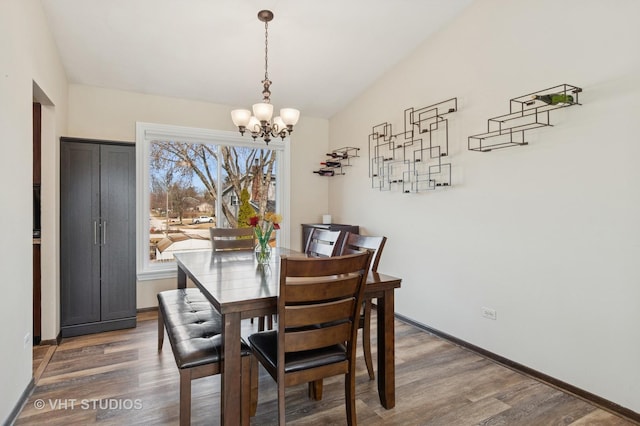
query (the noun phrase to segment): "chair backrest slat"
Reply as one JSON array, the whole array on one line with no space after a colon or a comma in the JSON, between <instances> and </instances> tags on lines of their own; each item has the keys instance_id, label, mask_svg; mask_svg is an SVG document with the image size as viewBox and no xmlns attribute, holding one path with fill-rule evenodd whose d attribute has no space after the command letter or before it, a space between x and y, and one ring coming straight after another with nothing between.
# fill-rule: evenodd
<instances>
[{"instance_id":1,"label":"chair backrest slat","mask_svg":"<svg viewBox=\"0 0 640 426\"><path fill-rule=\"evenodd\" d=\"M322 323L338 321L348 317L350 311L353 307L354 299L343 299L326 303L313 305L295 306L286 306L287 325L292 328L298 328Z\"/></svg>"},{"instance_id":2,"label":"chair backrest slat","mask_svg":"<svg viewBox=\"0 0 640 426\"><path fill-rule=\"evenodd\" d=\"M373 259L371 263L371 271L376 273L386 240L386 236L366 236L349 232L345 237L343 245L340 254L343 255L357 253L366 250L371 250L374 252Z\"/></svg>"},{"instance_id":3,"label":"chair backrest slat","mask_svg":"<svg viewBox=\"0 0 640 426\"><path fill-rule=\"evenodd\" d=\"M293 331L286 333L284 341L284 352L294 352L312 350L338 344L343 344L350 339L352 324L343 322L333 325L311 330Z\"/></svg>"},{"instance_id":4,"label":"chair backrest slat","mask_svg":"<svg viewBox=\"0 0 640 426\"><path fill-rule=\"evenodd\" d=\"M241 250L246 251L253 250L255 247L254 233L253 228L210 228L210 236L212 243L212 251L233 250Z\"/></svg>"},{"instance_id":5,"label":"chair backrest slat","mask_svg":"<svg viewBox=\"0 0 640 426\"><path fill-rule=\"evenodd\" d=\"M287 288L287 299L289 303L293 303L301 301L305 301L309 302L315 299L322 301L337 299L342 297L346 297L354 292L361 276L358 274L345 275L340 276L332 275L326 278L313 282L303 282L305 281L291 282Z\"/></svg>"},{"instance_id":6,"label":"chair backrest slat","mask_svg":"<svg viewBox=\"0 0 640 426\"><path fill-rule=\"evenodd\" d=\"M249 250L254 249L255 246L252 239L238 239L236 240L217 240L212 244L216 251L221 250Z\"/></svg>"},{"instance_id":7,"label":"chair backrest slat","mask_svg":"<svg viewBox=\"0 0 640 426\"><path fill-rule=\"evenodd\" d=\"M341 248L338 243L342 234L342 231L331 231L324 229L314 228L311 233L307 242L305 252L308 256L315 257L330 257L335 256L339 253Z\"/></svg>"}]
</instances>

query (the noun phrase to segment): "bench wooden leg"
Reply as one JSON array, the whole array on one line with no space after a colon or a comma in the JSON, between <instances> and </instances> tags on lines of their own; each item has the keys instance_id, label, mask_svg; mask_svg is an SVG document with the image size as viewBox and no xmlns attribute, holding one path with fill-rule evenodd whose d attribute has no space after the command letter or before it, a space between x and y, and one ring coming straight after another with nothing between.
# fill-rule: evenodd
<instances>
[{"instance_id":1,"label":"bench wooden leg","mask_svg":"<svg viewBox=\"0 0 640 426\"><path fill-rule=\"evenodd\" d=\"M180 426L189 426L191 417L190 413L191 409L191 373L189 369L180 369L180 407L179 411L180 419Z\"/></svg>"},{"instance_id":2,"label":"bench wooden leg","mask_svg":"<svg viewBox=\"0 0 640 426\"><path fill-rule=\"evenodd\" d=\"M157 317L158 325L158 349L159 353L162 350L164 338L164 318L163 320L161 309L158 309L158 319Z\"/></svg>"}]
</instances>

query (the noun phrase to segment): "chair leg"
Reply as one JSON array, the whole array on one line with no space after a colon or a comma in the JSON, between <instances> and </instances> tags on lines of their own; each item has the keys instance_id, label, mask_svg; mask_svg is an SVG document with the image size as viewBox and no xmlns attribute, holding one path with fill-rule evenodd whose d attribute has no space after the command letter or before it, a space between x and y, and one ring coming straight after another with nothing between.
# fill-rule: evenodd
<instances>
[{"instance_id":1,"label":"chair leg","mask_svg":"<svg viewBox=\"0 0 640 426\"><path fill-rule=\"evenodd\" d=\"M366 300L364 303L364 313L363 336L362 342L363 346L363 350L364 358L370 380L375 380L375 375L373 365L371 349L371 318L372 304L371 300Z\"/></svg>"},{"instance_id":2,"label":"chair leg","mask_svg":"<svg viewBox=\"0 0 640 426\"><path fill-rule=\"evenodd\" d=\"M189 369L180 369L180 409L179 407L180 424L182 426L190 426L191 395L191 377Z\"/></svg>"},{"instance_id":3,"label":"chair leg","mask_svg":"<svg viewBox=\"0 0 640 426\"><path fill-rule=\"evenodd\" d=\"M250 396L251 394L250 401L251 406L250 411L250 415L255 416L257 409L259 386L259 362L255 356L251 355L250 357Z\"/></svg>"},{"instance_id":4,"label":"chair leg","mask_svg":"<svg viewBox=\"0 0 640 426\"><path fill-rule=\"evenodd\" d=\"M286 426L285 403L285 389L284 380L277 382L278 394L278 412L279 426Z\"/></svg>"},{"instance_id":5,"label":"chair leg","mask_svg":"<svg viewBox=\"0 0 640 426\"><path fill-rule=\"evenodd\" d=\"M309 398L318 401L322 400L323 390L323 379L318 379L320 380L313 381L308 383L308 394Z\"/></svg>"},{"instance_id":6,"label":"chair leg","mask_svg":"<svg viewBox=\"0 0 640 426\"><path fill-rule=\"evenodd\" d=\"M272 315L269 315L265 317L259 317L258 324L258 331L264 331L266 325L267 329L266 327L267 330L272 330L274 322L273 317Z\"/></svg>"},{"instance_id":7,"label":"chair leg","mask_svg":"<svg viewBox=\"0 0 640 426\"><path fill-rule=\"evenodd\" d=\"M249 425L250 421L251 412L251 363L250 356L243 356L241 360L241 425Z\"/></svg>"},{"instance_id":8,"label":"chair leg","mask_svg":"<svg viewBox=\"0 0 640 426\"><path fill-rule=\"evenodd\" d=\"M158 319L157 317L158 325L158 349L159 353L162 350L164 338L164 321L161 310L159 308L158 311Z\"/></svg>"},{"instance_id":9,"label":"chair leg","mask_svg":"<svg viewBox=\"0 0 640 426\"><path fill-rule=\"evenodd\" d=\"M357 425L356 412L356 406L355 377L355 372L353 368L350 368L351 372L347 373L345 376L345 399L347 419L347 426Z\"/></svg>"}]
</instances>

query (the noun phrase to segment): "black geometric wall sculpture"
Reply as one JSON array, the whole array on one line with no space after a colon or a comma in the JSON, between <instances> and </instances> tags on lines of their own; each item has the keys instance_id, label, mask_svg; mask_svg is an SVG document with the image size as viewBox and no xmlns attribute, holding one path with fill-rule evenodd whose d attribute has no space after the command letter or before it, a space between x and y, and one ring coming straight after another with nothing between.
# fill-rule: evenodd
<instances>
[{"instance_id":1,"label":"black geometric wall sculpture","mask_svg":"<svg viewBox=\"0 0 640 426\"><path fill-rule=\"evenodd\" d=\"M458 110L456 97L436 104L418 109L411 108L404 110L404 131L394 134L390 123L386 122L373 126L369 139L369 171L372 187L382 191L399 189L404 193L416 193L451 186L451 164L443 161L448 155L448 115Z\"/></svg>"}]
</instances>

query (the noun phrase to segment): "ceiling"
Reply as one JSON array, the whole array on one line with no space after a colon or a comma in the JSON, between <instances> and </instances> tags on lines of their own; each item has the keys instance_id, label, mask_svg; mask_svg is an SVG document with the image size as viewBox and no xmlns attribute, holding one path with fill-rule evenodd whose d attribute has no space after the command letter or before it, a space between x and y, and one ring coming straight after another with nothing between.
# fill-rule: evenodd
<instances>
[{"instance_id":1,"label":"ceiling","mask_svg":"<svg viewBox=\"0 0 640 426\"><path fill-rule=\"evenodd\" d=\"M264 24L257 19L257 11L271 9L275 16L269 24L269 76L272 81L272 102L276 108L289 107L300 109L302 115L327 118L339 111L371 84L464 9L473 0L109 0L41 0L70 83L87 85L198 100L245 108L261 100L261 81L264 76Z\"/></svg>"}]
</instances>

